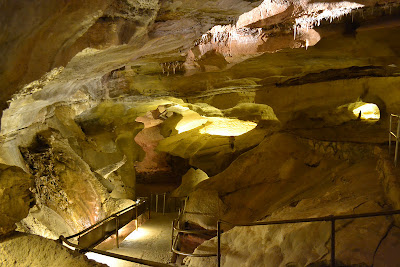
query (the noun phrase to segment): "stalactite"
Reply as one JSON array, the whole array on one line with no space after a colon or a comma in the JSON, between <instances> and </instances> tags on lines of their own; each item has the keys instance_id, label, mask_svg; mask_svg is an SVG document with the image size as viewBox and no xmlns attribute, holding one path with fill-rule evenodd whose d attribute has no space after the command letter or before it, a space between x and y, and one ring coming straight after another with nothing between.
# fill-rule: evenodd
<instances>
[{"instance_id":1,"label":"stalactite","mask_svg":"<svg viewBox=\"0 0 400 267\"><path fill-rule=\"evenodd\" d=\"M160 63L161 69L162 69L162 73L168 76L171 74L176 74L178 70L183 70L183 63L185 62L178 61L174 61L172 62L168 62Z\"/></svg>"}]
</instances>

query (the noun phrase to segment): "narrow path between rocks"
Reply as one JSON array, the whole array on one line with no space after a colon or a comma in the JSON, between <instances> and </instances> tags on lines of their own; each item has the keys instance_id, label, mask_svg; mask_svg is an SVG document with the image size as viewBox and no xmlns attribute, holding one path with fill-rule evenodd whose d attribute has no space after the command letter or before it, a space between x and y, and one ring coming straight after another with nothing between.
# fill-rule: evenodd
<instances>
[{"instance_id":1,"label":"narrow path between rocks","mask_svg":"<svg viewBox=\"0 0 400 267\"><path fill-rule=\"evenodd\" d=\"M108 251L110 252L145 259L163 263L169 263L172 255L170 251L172 221L179 215L176 213L167 213L163 216L162 213L151 213L151 219L146 222L135 231L133 232L121 243L119 247ZM127 267L146 266L144 265L138 264L105 256L93 253L86 253L87 257L101 263L106 264L111 267Z\"/></svg>"}]
</instances>

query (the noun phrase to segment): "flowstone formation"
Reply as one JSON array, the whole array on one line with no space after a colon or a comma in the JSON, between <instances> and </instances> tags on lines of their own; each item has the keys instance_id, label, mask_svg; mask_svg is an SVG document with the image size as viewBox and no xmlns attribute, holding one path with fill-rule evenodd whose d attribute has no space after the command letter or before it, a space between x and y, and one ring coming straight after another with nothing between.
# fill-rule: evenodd
<instances>
[{"instance_id":1,"label":"flowstone formation","mask_svg":"<svg viewBox=\"0 0 400 267\"><path fill-rule=\"evenodd\" d=\"M235 223L379 211L398 208L400 204L399 175L385 146L388 134L389 114L400 113L400 6L396 0L340 1L276 0L252 1L239 0L181 1L104 0L73 1L1 1L0 6L0 82L2 111L0 141L0 221L0 235L8 233L10 238L1 240L0 247L8 253L7 260L20 262L20 254L11 251L20 240L52 249L55 244L30 233L53 239L78 232L152 192L174 191L173 196L188 197L181 221L198 228L215 229L217 220L221 219ZM321 223L247 228L224 226L222 237L222 262L224 266L324 266L329 260L329 224ZM368 220L351 220L337 224L337 259L343 265L396 266L400 261L392 251L399 249L398 219L390 217L380 217ZM214 266L215 259L193 259L186 260L190 266ZM215 238L198 247L198 252L215 250ZM29 264L46 264L31 256ZM30 235L12 232L16 228ZM82 266L91 266L81 258Z\"/></svg>"}]
</instances>

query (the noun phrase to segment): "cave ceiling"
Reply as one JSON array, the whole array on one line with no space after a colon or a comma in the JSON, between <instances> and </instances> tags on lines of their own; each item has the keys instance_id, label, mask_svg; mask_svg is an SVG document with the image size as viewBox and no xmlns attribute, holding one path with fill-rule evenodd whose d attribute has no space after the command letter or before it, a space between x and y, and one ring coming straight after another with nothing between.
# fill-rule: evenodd
<instances>
[{"instance_id":1,"label":"cave ceiling","mask_svg":"<svg viewBox=\"0 0 400 267\"><path fill-rule=\"evenodd\" d=\"M250 107L235 113L228 110L242 104L259 104L272 109L272 120L278 119L283 129L307 137L316 137L320 139L365 142L382 142L386 135L383 131L387 113L400 112L398 88L399 81L400 11L398 1L388 0L353 1L294 1L255 1L233 0L197 1L159 1L123 0L57 1L42 0L38 1L1 1L0 6L2 10L0 44L0 78L1 102L4 110L1 124L3 141L15 140L19 131L32 127L38 128L62 106L70 106L73 110L71 119L107 100L136 107L135 119L160 106L180 104L204 116L233 118L260 123L263 111L252 112ZM370 102L378 105L382 118L378 123L365 125L361 130L357 123L343 124L347 119L331 119L345 116L337 109L358 101ZM200 105L207 105L208 111L204 111ZM26 145L21 139L18 144Z\"/></svg>"},{"instance_id":2,"label":"cave ceiling","mask_svg":"<svg viewBox=\"0 0 400 267\"><path fill-rule=\"evenodd\" d=\"M53 216L64 222L62 229L51 222L42 221L51 237L72 234L128 205L140 194L151 193L148 184L163 184L159 192L177 188L185 177L177 194L191 192L197 183L203 183L201 190L213 189L205 195L208 199L219 198L216 187L224 201L236 207L236 199L242 200L242 186L254 199L254 203L268 203L269 178L275 187L277 179L297 190L303 190L301 185L318 184L324 176L326 184L336 163L320 154L318 160L308 157L316 147L349 162L373 155L372 145L386 143L389 113L400 113L400 2L393 0L272 0L256 1L234 0L89 0L85 1L73 0L0 0L0 107L2 111L0 139L0 177L14 177L16 187L7 179L3 179L3 210L11 211L0 224L0 234L15 229L14 223L26 217L18 226L30 228L38 219ZM254 210L253 219L257 219L271 210L259 208L250 201L247 211ZM308 179L309 168L317 168L323 158L326 162L322 175L317 170L312 179ZM337 148L355 145L357 154L340 155ZM18 195L20 208L11 209L7 201ZM369 165L364 171L376 176L373 165ZM303 180L298 179L297 165L304 171ZM272 186L271 191L284 195ZM268 179L264 187L257 186Z\"/></svg>"}]
</instances>

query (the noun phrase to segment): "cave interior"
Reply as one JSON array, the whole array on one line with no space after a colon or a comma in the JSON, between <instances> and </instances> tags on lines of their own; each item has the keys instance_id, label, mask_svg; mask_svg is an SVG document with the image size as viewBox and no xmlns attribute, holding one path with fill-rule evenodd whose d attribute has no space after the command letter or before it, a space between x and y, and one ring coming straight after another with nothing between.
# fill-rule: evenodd
<instances>
[{"instance_id":1,"label":"cave interior","mask_svg":"<svg viewBox=\"0 0 400 267\"><path fill-rule=\"evenodd\" d=\"M160 211L164 195L167 214L179 211L179 224L192 229L216 231L219 221L229 222L222 225L221 266L329 266L331 259L331 223L323 222L241 227L237 224L400 210L400 167L397 161L397 137L400 133L400 4L399 0L203 0L74 0L64 1L42 0L2 0L0 4L0 216L0 266L105 266L57 242L60 236L71 236L131 205L139 199L147 199L147 204L156 194ZM335 221L335 251L337 266L400 266L400 217L393 215ZM181 244L192 244L191 252L203 253L217 249L217 237L182 236ZM217 266L216 257L186 257L180 264L193 267ZM140 220L141 224L153 220L147 217ZM138 218L135 225L121 240L138 226Z\"/></svg>"}]
</instances>

